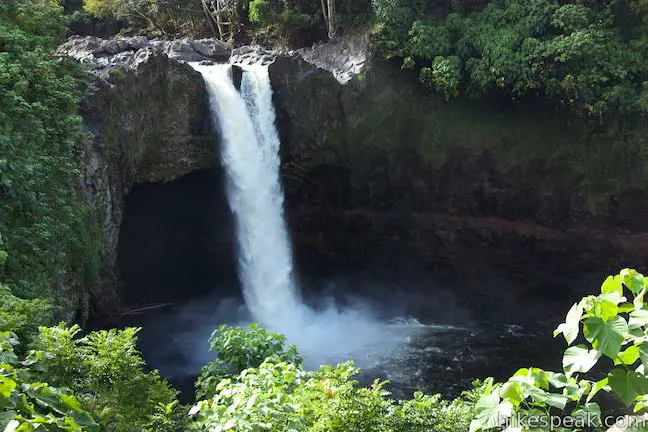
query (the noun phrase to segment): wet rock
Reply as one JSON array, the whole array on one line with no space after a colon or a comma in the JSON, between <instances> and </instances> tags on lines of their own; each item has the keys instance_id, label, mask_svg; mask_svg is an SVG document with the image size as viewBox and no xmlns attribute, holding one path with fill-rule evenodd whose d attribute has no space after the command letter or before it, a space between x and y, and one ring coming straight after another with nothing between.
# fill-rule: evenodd
<instances>
[{"instance_id":1,"label":"wet rock","mask_svg":"<svg viewBox=\"0 0 648 432\"><path fill-rule=\"evenodd\" d=\"M566 303L551 309L560 313L595 284L600 283L601 274L617 272L622 267L648 268L648 191L623 190L614 197L601 197L606 204L593 208L594 196L580 185L576 174L557 170L550 161L539 159L528 165L511 159L503 149L521 148L529 142L548 148L581 140L586 147L589 137L583 125L532 105L499 106L486 102L448 101L422 92L415 78L403 72L395 65L375 62L361 80L352 78L344 85L333 74L305 60L301 52L277 57L269 67L281 140L282 174L286 197L286 214L291 223L297 267L306 274L351 274L365 268L405 268L413 263L453 278L506 277L510 282L495 287L469 284L458 292L463 307L482 315L513 314L526 299L560 299ZM534 316L547 318L547 309L538 306Z\"/></svg>"},{"instance_id":2,"label":"wet rock","mask_svg":"<svg viewBox=\"0 0 648 432\"><path fill-rule=\"evenodd\" d=\"M243 69L238 65L234 64L233 66L232 64L232 78L234 85L236 89L240 90L242 81L243 73Z\"/></svg>"}]
</instances>

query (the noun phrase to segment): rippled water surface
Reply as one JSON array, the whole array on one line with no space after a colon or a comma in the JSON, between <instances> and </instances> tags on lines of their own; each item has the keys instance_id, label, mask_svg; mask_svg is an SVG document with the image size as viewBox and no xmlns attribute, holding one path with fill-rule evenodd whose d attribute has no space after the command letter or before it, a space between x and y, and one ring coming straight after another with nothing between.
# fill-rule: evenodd
<instances>
[{"instance_id":1,"label":"rippled water surface","mask_svg":"<svg viewBox=\"0 0 648 432\"><path fill-rule=\"evenodd\" d=\"M534 366L556 370L560 369L561 353L565 343L561 338L551 338L552 326L540 324L522 326L489 322L472 322L465 325L444 325L425 320L419 321L413 318L390 319L379 324L380 339L370 338L366 344L351 344L355 350L347 351L334 346L322 346L314 353L301 349L307 368L315 368L320 364L332 364L351 359L364 371L358 378L362 383L370 383L375 377L390 380L389 388L396 397L409 397L415 389L428 393L441 393L452 398L471 386L473 379L493 376L498 379L506 379L520 367ZM222 323L243 324L247 322L246 311L239 301L231 300L200 299L170 310L158 310L129 318L129 325L142 325L141 345L149 364L183 390L185 399L191 399L192 384L202 365L213 359L213 353L209 353L207 341L212 330ZM355 337L351 328L349 338Z\"/></svg>"}]
</instances>

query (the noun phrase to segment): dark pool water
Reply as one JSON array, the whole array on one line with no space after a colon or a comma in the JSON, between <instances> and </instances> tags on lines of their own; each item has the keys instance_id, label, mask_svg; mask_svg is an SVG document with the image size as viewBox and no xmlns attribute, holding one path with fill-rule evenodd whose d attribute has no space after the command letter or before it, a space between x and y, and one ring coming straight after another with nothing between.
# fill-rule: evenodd
<instances>
[{"instance_id":1,"label":"dark pool water","mask_svg":"<svg viewBox=\"0 0 648 432\"><path fill-rule=\"evenodd\" d=\"M492 376L500 380L509 378L518 368L533 366L559 371L565 341L551 336L554 326L544 323L527 323L523 325L485 321L445 324L429 319L418 319L411 317L390 318L378 324L379 338L345 354L341 354L334 346L326 347L313 354L303 353L310 368L323 363L333 363L353 359L364 370L358 378L362 383L371 383L376 376L390 381L388 388L398 398L410 397L416 389L428 393L441 393L448 397L453 397L470 388L474 379ZM140 336L141 347L148 362L182 391L184 401L190 401L193 396L193 383L202 365L214 358L208 349L208 339L212 330L222 323L239 324L250 320L240 300L205 297L168 308L155 309L142 314L127 316L125 324L144 327Z\"/></svg>"}]
</instances>

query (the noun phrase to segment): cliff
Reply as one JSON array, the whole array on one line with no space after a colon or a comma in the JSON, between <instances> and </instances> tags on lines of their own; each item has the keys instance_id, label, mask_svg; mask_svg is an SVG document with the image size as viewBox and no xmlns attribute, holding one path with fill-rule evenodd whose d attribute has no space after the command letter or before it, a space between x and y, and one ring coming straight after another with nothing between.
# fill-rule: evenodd
<instances>
[{"instance_id":1,"label":"cliff","mask_svg":"<svg viewBox=\"0 0 648 432\"><path fill-rule=\"evenodd\" d=\"M465 100L448 101L421 88L412 75L392 64L374 61L347 83L296 55L280 57L270 68L282 137L282 167L287 193L287 210L301 270L308 274L345 274L372 268L407 272L413 262L446 285L459 305L491 315L512 315L516 307L534 300L563 307L592 288L586 284L623 267L647 268L648 260L648 210L644 164L628 156L646 140L646 128L637 127L623 135L594 130L584 121L537 100L511 102L497 99L477 101ZM437 287L425 282L417 294L435 296Z\"/></svg>"}]
</instances>

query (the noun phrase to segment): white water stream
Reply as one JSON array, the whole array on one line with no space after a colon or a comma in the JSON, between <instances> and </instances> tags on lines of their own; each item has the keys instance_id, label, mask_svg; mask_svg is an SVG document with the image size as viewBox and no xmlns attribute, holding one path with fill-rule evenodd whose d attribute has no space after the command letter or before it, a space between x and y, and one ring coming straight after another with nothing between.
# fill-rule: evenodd
<instances>
[{"instance_id":1,"label":"white water stream","mask_svg":"<svg viewBox=\"0 0 648 432\"><path fill-rule=\"evenodd\" d=\"M229 203L236 220L238 251L238 268L246 304L254 320L286 335L289 342L295 343L309 365L352 359L364 363L363 358L373 363L403 341L415 325L402 323L389 325L376 321L368 310L357 308L340 310L332 306L323 310L314 310L303 303L294 277L292 253L283 212L283 194L279 174L280 163L279 152L280 142L275 123L275 112L272 100L272 91L267 66L255 65L244 66L240 93L235 87L230 76L231 65L194 66L203 75L209 94L213 123L219 127L221 138L221 160L227 175L227 192Z\"/></svg>"}]
</instances>

